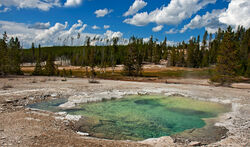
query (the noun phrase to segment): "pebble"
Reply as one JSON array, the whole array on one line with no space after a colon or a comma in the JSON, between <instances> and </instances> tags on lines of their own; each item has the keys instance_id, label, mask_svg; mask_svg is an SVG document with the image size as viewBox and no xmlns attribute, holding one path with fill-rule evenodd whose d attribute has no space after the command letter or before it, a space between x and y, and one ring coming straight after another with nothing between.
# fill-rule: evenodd
<instances>
[{"instance_id":1,"label":"pebble","mask_svg":"<svg viewBox=\"0 0 250 147\"><path fill-rule=\"evenodd\" d=\"M56 97L57 95L58 94L54 93L50 95L53 97Z\"/></svg>"},{"instance_id":2,"label":"pebble","mask_svg":"<svg viewBox=\"0 0 250 147\"><path fill-rule=\"evenodd\" d=\"M89 136L89 133L79 132L76 133L83 136Z\"/></svg>"},{"instance_id":3,"label":"pebble","mask_svg":"<svg viewBox=\"0 0 250 147\"><path fill-rule=\"evenodd\" d=\"M201 143L196 141L192 141L187 145L192 146L200 146L201 144Z\"/></svg>"},{"instance_id":4,"label":"pebble","mask_svg":"<svg viewBox=\"0 0 250 147\"><path fill-rule=\"evenodd\" d=\"M29 97L30 100L34 100L36 98L34 97Z\"/></svg>"}]
</instances>

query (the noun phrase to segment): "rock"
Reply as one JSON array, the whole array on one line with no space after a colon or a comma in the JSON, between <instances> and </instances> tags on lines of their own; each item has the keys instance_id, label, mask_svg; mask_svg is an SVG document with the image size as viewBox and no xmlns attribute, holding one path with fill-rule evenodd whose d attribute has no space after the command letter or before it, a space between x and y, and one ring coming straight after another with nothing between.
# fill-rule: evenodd
<instances>
[{"instance_id":1,"label":"rock","mask_svg":"<svg viewBox=\"0 0 250 147\"><path fill-rule=\"evenodd\" d=\"M89 136L89 133L77 132L77 134L84 136Z\"/></svg>"},{"instance_id":2,"label":"rock","mask_svg":"<svg viewBox=\"0 0 250 147\"><path fill-rule=\"evenodd\" d=\"M56 97L57 95L57 93L55 93L51 94L52 97Z\"/></svg>"},{"instance_id":3,"label":"rock","mask_svg":"<svg viewBox=\"0 0 250 147\"><path fill-rule=\"evenodd\" d=\"M150 138L143 141L139 141L141 142L139 143L148 144L155 147L170 146L170 147L175 146L174 141L171 137L167 136L163 136L165 137L155 138Z\"/></svg>"},{"instance_id":4,"label":"rock","mask_svg":"<svg viewBox=\"0 0 250 147\"><path fill-rule=\"evenodd\" d=\"M34 100L35 98L36 97L31 97L33 96L29 97L30 100Z\"/></svg>"},{"instance_id":5,"label":"rock","mask_svg":"<svg viewBox=\"0 0 250 147\"><path fill-rule=\"evenodd\" d=\"M17 109L19 109L23 108L23 106L16 106Z\"/></svg>"},{"instance_id":6,"label":"rock","mask_svg":"<svg viewBox=\"0 0 250 147\"><path fill-rule=\"evenodd\" d=\"M201 144L201 143L196 141L192 141L187 145L192 146L200 146Z\"/></svg>"},{"instance_id":7,"label":"rock","mask_svg":"<svg viewBox=\"0 0 250 147\"><path fill-rule=\"evenodd\" d=\"M70 114L66 115L66 117L65 118L69 120L78 121L79 121L82 116L78 115L68 115Z\"/></svg>"},{"instance_id":8,"label":"rock","mask_svg":"<svg viewBox=\"0 0 250 147\"><path fill-rule=\"evenodd\" d=\"M67 112L58 112L56 113L55 114L66 116L67 114Z\"/></svg>"},{"instance_id":9,"label":"rock","mask_svg":"<svg viewBox=\"0 0 250 147\"><path fill-rule=\"evenodd\" d=\"M16 100L7 100L9 99L5 100L5 103L14 103L18 101Z\"/></svg>"}]
</instances>

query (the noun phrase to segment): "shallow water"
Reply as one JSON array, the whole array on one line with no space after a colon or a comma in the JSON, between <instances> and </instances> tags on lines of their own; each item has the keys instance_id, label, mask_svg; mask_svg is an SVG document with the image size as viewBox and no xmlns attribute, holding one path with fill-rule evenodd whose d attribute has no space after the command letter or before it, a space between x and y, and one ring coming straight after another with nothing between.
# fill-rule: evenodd
<instances>
[{"instance_id":1,"label":"shallow water","mask_svg":"<svg viewBox=\"0 0 250 147\"><path fill-rule=\"evenodd\" d=\"M141 140L149 138L155 138L163 136L168 136L188 129L204 127L206 125L203 118L208 118L215 117L219 114L229 111L229 107L221 104L201 101L194 100L190 98L177 97L155 96L149 95L151 96L129 96L124 99L113 100L94 103L83 104L74 109L66 110L69 114L78 115L83 115L85 118L80 128L80 131L87 132L92 136L101 138L121 140ZM66 100L59 101L55 101L40 103L32 105L31 107L52 111L62 111L56 107Z\"/></svg>"}]
</instances>

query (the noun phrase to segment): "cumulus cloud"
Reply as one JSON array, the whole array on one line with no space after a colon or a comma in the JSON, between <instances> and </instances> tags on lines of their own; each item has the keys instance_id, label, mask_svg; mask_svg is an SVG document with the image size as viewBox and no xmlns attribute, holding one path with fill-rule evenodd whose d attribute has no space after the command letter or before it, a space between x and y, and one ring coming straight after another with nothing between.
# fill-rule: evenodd
<instances>
[{"instance_id":1,"label":"cumulus cloud","mask_svg":"<svg viewBox=\"0 0 250 147\"><path fill-rule=\"evenodd\" d=\"M38 22L34 24L29 26L29 28L40 29L48 29L50 26L50 22L44 23L43 23Z\"/></svg>"},{"instance_id":2,"label":"cumulus cloud","mask_svg":"<svg viewBox=\"0 0 250 147\"><path fill-rule=\"evenodd\" d=\"M240 25L245 27L248 28L250 27L250 1L248 0L231 0L231 2L230 2L227 10L221 14L220 13L219 20L222 24L223 23L234 26L236 26Z\"/></svg>"},{"instance_id":3,"label":"cumulus cloud","mask_svg":"<svg viewBox=\"0 0 250 147\"><path fill-rule=\"evenodd\" d=\"M65 29L66 29L66 28L68 24L66 21L65 24L57 23L55 25L39 34L35 37L35 40L37 40L43 43L47 41L47 39L53 39L54 36L61 31Z\"/></svg>"},{"instance_id":4,"label":"cumulus cloud","mask_svg":"<svg viewBox=\"0 0 250 147\"><path fill-rule=\"evenodd\" d=\"M109 29L110 27L110 25L104 25L103 28L105 29Z\"/></svg>"},{"instance_id":5,"label":"cumulus cloud","mask_svg":"<svg viewBox=\"0 0 250 147\"><path fill-rule=\"evenodd\" d=\"M52 8L55 7L59 7L61 6L60 1L61 0L1 0L0 3L0 4L6 8L13 7L15 7L19 9L27 8L31 8L35 9L33 8L39 9L43 11L47 11Z\"/></svg>"},{"instance_id":6,"label":"cumulus cloud","mask_svg":"<svg viewBox=\"0 0 250 147\"><path fill-rule=\"evenodd\" d=\"M215 33L218 29L219 28L226 29L227 26L230 25L236 28L240 25L240 26L244 26L245 28L249 28L250 26L250 1L246 0L231 0L227 9L215 10L214 10L210 13L211 12L207 12L204 16L197 15L186 25L179 31L183 34L186 30L191 29L201 28L205 27L206 30L210 33Z\"/></svg>"},{"instance_id":7,"label":"cumulus cloud","mask_svg":"<svg viewBox=\"0 0 250 147\"><path fill-rule=\"evenodd\" d=\"M31 43L34 42L38 45L38 43L45 46L60 45L70 45L71 39L72 37L77 39L75 40L79 41L74 43L81 45L85 42L84 41L86 35L91 36L93 36L93 34L82 33L82 32L87 26L87 24L83 24L81 20L77 20L79 22L73 25L68 29L67 30L68 24L66 21L64 24L58 23L46 29L42 29L38 27L29 27L31 26L35 26L35 24L33 25L26 24L22 23L18 23L6 21L0 21L0 32L2 32L6 31L9 37L18 37L21 41L22 45L26 48L30 47ZM49 24L51 23L44 23L45 26Z\"/></svg>"},{"instance_id":8,"label":"cumulus cloud","mask_svg":"<svg viewBox=\"0 0 250 147\"><path fill-rule=\"evenodd\" d=\"M95 25L91 27L93 28L92 29L96 30L101 28Z\"/></svg>"},{"instance_id":9,"label":"cumulus cloud","mask_svg":"<svg viewBox=\"0 0 250 147\"><path fill-rule=\"evenodd\" d=\"M171 29L170 30L165 32L167 34L175 34L179 32L179 31L173 28Z\"/></svg>"},{"instance_id":10,"label":"cumulus cloud","mask_svg":"<svg viewBox=\"0 0 250 147\"><path fill-rule=\"evenodd\" d=\"M152 29L153 32L158 32L162 30L164 26L163 25L159 25L153 28Z\"/></svg>"},{"instance_id":11,"label":"cumulus cloud","mask_svg":"<svg viewBox=\"0 0 250 147\"><path fill-rule=\"evenodd\" d=\"M147 2L145 2L142 0L135 0L132 6L130 6L129 10L123 14L123 16L127 16L132 15L136 13L147 5Z\"/></svg>"},{"instance_id":12,"label":"cumulus cloud","mask_svg":"<svg viewBox=\"0 0 250 147\"><path fill-rule=\"evenodd\" d=\"M110 30L109 31L108 29L104 35L109 39L117 38L121 38L123 35L123 33L122 33L118 31L119 32L114 32Z\"/></svg>"},{"instance_id":13,"label":"cumulus cloud","mask_svg":"<svg viewBox=\"0 0 250 147\"><path fill-rule=\"evenodd\" d=\"M179 24L180 23L184 20L191 17L192 15L196 13L205 6L209 4L213 4L217 1L215 0L171 0L171 2L167 5L169 6L163 6L159 9L157 9L149 13L147 12L138 13L131 18L125 19L124 22L125 23L137 26L144 26L150 23L173 25Z\"/></svg>"},{"instance_id":14,"label":"cumulus cloud","mask_svg":"<svg viewBox=\"0 0 250 147\"><path fill-rule=\"evenodd\" d=\"M197 15L191 20L189 24L185 25L180 31L182 33L184 33L186 30L191 29L201 28L205 27L206 30L210 33L214 33L218 30L219 26L221 28L226 28L227 26L226 24L219 21L220 13L221 15L224 11L225 13L225 9L221 9L223 10L214 10L210 13L208 12L204 15L203 16Z\"/></svg>"},{"instance_id":15,"label":"cumulus cloud","mask_svg":"<svg viewBox=\"0 0 250 147\"><path fill-rule=\"evenodd\" d=\"M82 0L67 0L64 4L64 6L68 7L72 7L79 6L82 2Z\"/></svg>"},{"instance_id":16,"label":"cumulus cloud","mask_svg":"<svg viewBox=\"0 0 250 147\"><path fill-rule=\"evenodd\" d=\"M104 9L100 9L95 11L94 14L96 14L96 17L103 17L112 12L114 11L112 10L113 9L109 10L106 8Z\"/></svg>"},{"instance_id":17,"label":"cumulus cloud","mask_svg":"<svg viewBox=\"0 0 250 147\"><path fill-rule=\"evenodd\" d=\"M70 46L74 45L77 46L84 45L87 37L91 37L91 45L102 45L111 44L114 37L118 37L120 38L118 44L127 44L129 39L125 39L121 37L124 35L120 32L114 32L110 30L108 30L103 34L96 34L83 32L84 30L87 26L87 24L85 24L80 20L78 20L78 22L69 27L67 22L63 23L57 23L51 26L47 29L41 29L38 27L30 27L31 25L29 24L12 22L8 21L0 21L0 32L2 32L6 31L9 37L18 37L21 42L21 45L25 48L30 48L33 41L36 45L40 44L43 46L59 46L66 45Z\"/></svg>"},{"instance_id":18,"label":"cumulus cloud","mask_svg":"<svg viewBox=\"0 0 250 147\"><path fill-rule=\"evenodd\" d=\"M87 24L84 24L79 30L79 32L81 32L85 30L87 26Z\"/></svg>"}]
</instances>

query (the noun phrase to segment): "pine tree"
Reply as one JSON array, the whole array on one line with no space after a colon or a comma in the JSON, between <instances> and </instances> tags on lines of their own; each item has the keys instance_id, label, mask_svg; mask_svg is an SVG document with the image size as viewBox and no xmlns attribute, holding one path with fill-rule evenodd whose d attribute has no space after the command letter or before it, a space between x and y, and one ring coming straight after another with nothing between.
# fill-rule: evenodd
<instances>
[{"instance_id":1,"label":"pine tree","mask_svg":"<svg viewBox=\"0 0 250 147\"><path fill-rule=\"evenodd\" d=\"M149 58L148 56L148 62L152 62L153 58L153 49L154 47L153 36L151 36L149 41L148 44L148 49L147 50Z\"/></svg>"},{"instance_id":2,"label":"pine tree","mask_svg":"<svg viewBox=\"0 0 250 147\"><path fill-rule=\"evenodd\" d=\"M43 75L43 70L41 64L41 58L40 60L41 54L41 47L39 43L39 47L38 50L39 48L38 55L36 55L36 63L35 68L32 74L33 75ZM34 54L35 53L32 49L32 53ZM33 49L33 44L32 47Z\"/></svg>"},{"instance_id":3,"label":"pine tree","mask_svg":"<svg viewBox=\"0 0 250 147\"><path fill-rule=\"evenodd\" d=\"M118 46L117 45L119 38L115 37L114 39L113 37L113 46L111 52L111 62L112 70L112 74L114 74L115 66L116 68L117 61L118 57L117 59L118 50Z\"/></svg>"},{"instance_id":4,"label":"pine tree","mask_svg":"<svg viewBox=\"0 0 250 147\"><path fill-rule=\"evenodd\" d=\"M41 59L37 57L35 68L32 74L33 75L37 75L35 76L39 75L43 75L43 72L40 60Z\"/></svg>"},{"instance_id":5,"label":"pine tree","mask_svg":"<svg viewBox=\"0 0 250 147\"><path fill-rule=\"evenodd\" d=\"M35 59L35 45L36 44L32 43L32 48L31 46L32 52L32 61L36 60Z\"/></svg>"},{"instance_id":6,"label":"pine tree","mask_svg":"<svg viewBox=\"0 0 250 147\"><path fill-rule=\"evenodd\" d=\"M246 69L245 76L250 78L250 56L249 54L248 58L247 71Z\"/></svg>"},{"instance_id":7,"label":"pine tree","mask_svg":"<svg viewBox=\"0 0 250 147\"><path fill-rule=\"evenodd\" d=\"M0 75L4 75L7 74L6 67L7 62L8 64L7 59L7 47L6 40L7 42L6 38L7 36L6 31L3 35L3 39L0 39Z\"/></svg>"},{"instance_id":8,"label":"pine tree","mask_svg":"<svg viewBox=\"0 0 250 147\"><path fill-rule=\"evenodd\" d=\"M96 75L95 69L94 69L96 65L96 47L94 48L92 48L90 52L90 60L91 74L91 78L93 82Z\"/></svg>"},{"instance_id":9,"label":"pine tree","mask_svg":"<svg viewBox=\"0 0 250 147\"><path fill-rule=\"evenodd\" d=\"M125 59L124 63L124 67L123 72L124 70L125 75L130 76L134 76L136 71L135 63L136 61L136 52L135 54L136 50L135 39L133 36L130 40L132 43L129 44L128 47L127 53Z\"/></svg>"},{"instance_id":10,"label":"pine tree","mask_svg":"<svg viewBox=\"0 0 250 147\"><path fill-rule=\"evenodd\" d=\"M134 37L131 37L130 42L129 46L128 44L128 49L126 54L124 63L124 67L123 71L125 75L130 76L141 76L142 74L142 69L143 71L142 64L143 54L141 48L140 50L139 46L142 45L142 39L138 39Z\"/></svg>"},{"instance_id":11,"label":"pine tree","mask_svg":"<svg viewBox=\"0 0 250 147\"><path fill-rule=\"evenodd\" d=\"M195 54L194 50L195 46L194 43L194 39L190 39L189 42L187 49L187 66L190 67L195 67L195 58L194 54Z\"/></svg>"},{"instance_id":12,"label":"pine tree","mask_svg":"<svg viewBox=\"0 0 250 147\"><path fill-rule=\"evenodd\" d=\"M237 51L235 47L234 38L234 34L233 34L231 26L230 25L227 29L226 33L225 33L220 46L219 54L217 60L216 71L216 75L210 80L217 82L218 82L221 84L229 84L233 81L236 76L237 68L238 70L237 61Z\"/></svg>"},{"instance_id":13,"label":"pine tree","mask_svg":"<svg viewBox=\"0 0 250 147\"><path fill-rule=\"evenodd\" d=\"M171 54L170 59L170 65L172 66L176 66L177 60L177 49L173 48L172 48L171 52L170 56Z\"/></svg>"},{"instance_id":14,"label":"pine tree","mask_svg":"<svg viewBox=\"0 0 250 147\"><path fill-rule=\"evenodd\" d=\"M91 51L90 46L90 37L87 37L86 42L86 47L84 51L84 59L83 57L84 61L83 59L84 62L83 62L85 66L85 69L86 77L89 77L88 69L89 63L89 59L90 49Z\"/></svg>"},{"instance_id":15,"label":"pine tree","mask_svg":"<svg viewBox=\"0 0 250 147\"><path fill-rule=\"evenodd\" d=\"M49 76L53 76L56 75L57 68L56 67L54 63L54 61L53 57L49 54L46 62L45 69L45 75Z\"/></svg>"},{"instance_id":16,"label":"pine tree","mask_svg":"<svg viewBox=\"0 0 250 147\"><path fill-rule=\"evenodd\" d=\"M21 48L20 43L17 37L15 39L12 37L9 42L8 44L8 48L7 52L8 60L7 58L8 63L6 63L7 68L7 72L10 74L12 74L21 75L22 73L20 65L21 63L20 50Z\"/></svg>"},{"instance_id":17,"label":"pine tree","mask_svg":"<svg viewBox=\"0 0 250 147\"><path fill-rule=\"evenodd\" d=\"M165 36L165 38L161 45L161 49L163 52L162 60L163 59L167 60L168 55L167 46L167 39Z\"/></svg>"}]
</instances>

